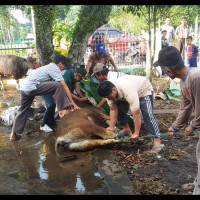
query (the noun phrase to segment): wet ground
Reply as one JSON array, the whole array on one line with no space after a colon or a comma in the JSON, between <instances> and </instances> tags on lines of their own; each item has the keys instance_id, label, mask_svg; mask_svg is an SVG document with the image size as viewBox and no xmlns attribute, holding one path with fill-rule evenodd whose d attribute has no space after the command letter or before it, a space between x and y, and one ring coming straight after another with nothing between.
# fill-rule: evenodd
<instances>
[{"instance_id":1,"label":"wet ground","mask_svg":"<svg viewBox=\"0 0 200 200\"><path fill-rule=\"evenodd\" d=\"M28 136L26 133L30 128L38 128L41 122L42 121L28 121L22 139L18 141L10 142L9 137L12 128L7 126L2 126L2 121L0 128L0 194L108 194L108 192L103 179L98 171L97 167L93 158L92 151L84 152L62 152L62 155L77 155L78 159L70 161L66 161L65 159L57 157L54 150L55 138L54 133L49 134L36 132ZM0 114L10 106L19 105L19 97L18 93L13 86L6 86L7 90L0 93L1 102L0 109Z\"/></svg>"},{"instance_id":2,"label":"wet ground","mask_svg":"<svg viewBox=\"0 0 200 200\"><path fill-rule=\"evenodd\" d=\"M54 144L54 134L35 134L28 136L24 134L21 140L16 142L9 142L10 127L0 126L0 194L108 194L109 192L103 176L99 173L93 157L93 151L85 152L65 152L64 155L77 155L79 159L71 161L64 161L55 155ZM149 194L172 194L191 195L193 191L185 191L181 189L182 185L193 181L197 173L197 166L195 154L195 150L198 139L198 135L194 135L190 137L185 137L182 135L171 137L163 137L162 142L166 147L157 155L153 155L149 153L153 145L152 139L141 139L127 143L122 143L104 148L115 156L114 159L127 175L133 188L134 194L144 195ZM8 90L0 94L0 114L5 109L11 106L19 105L19 96L17 91L12 88L8 88ZM160 125L161 133L166 133L168 129L177 117L177 113L161 113L156 115ZM154 104L156 110L173 109L179 109L180 102L159 99L155 99ZM39 128L40 121L36 122L28 121L25 132L31 128ZM158 79L157 81L160 87L160 91L164 90L166 80ZM140 136L144 136L148 135L144 125L142 125ZM154 89L157 82L153 80ZM111 178L110 184L114 185ZM38 99L37 103L41 102ZM114 164L110 163L111 167Z\"/></svg>"}]
</instances>

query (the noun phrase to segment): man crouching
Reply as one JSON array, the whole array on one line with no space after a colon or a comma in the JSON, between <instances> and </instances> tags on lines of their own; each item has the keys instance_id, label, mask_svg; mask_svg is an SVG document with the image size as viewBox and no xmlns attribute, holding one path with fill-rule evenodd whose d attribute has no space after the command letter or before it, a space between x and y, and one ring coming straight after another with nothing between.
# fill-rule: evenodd
<instances>
[{"instance_id":1,"label":"man crouching","mask_svg":"<svg viewBox=\"0 0 200 200\"><path fill-rule=\"evenodd\" d=\"M154 145L150 153L157 153L161 151L164 146L161 142L159 135L160 134L160 130L158 122L154 115L153 110L153 87L149 80L145 77L132 75L126 75L119 78L113 83L109 81L104 81L100 83L97 89L97 93L102 97L106 98L108 104L110 108L110 125L107 129L113 132L117 119L122 126L123 130L121 131L123 134L130 135L132 139L138 138L141 126L141 121L140 110L141 110L144 120L145 125L149 133L149 134L157 136L154 139ZM134 132L132 135L128 122L127 114L129 110L129 105L133 116L134 128Z\"/></svg>"}]
</instances>

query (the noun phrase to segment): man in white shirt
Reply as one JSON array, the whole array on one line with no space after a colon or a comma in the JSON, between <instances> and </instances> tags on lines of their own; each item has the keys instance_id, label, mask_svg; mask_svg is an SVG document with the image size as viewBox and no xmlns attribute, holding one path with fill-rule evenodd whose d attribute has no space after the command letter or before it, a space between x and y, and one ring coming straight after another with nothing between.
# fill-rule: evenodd
<instances>
[{"instance_id":1,"label":"man in white shirt","mask_svg":"<svg viewBox=\"0 0 200 200\"><path fill-rule=\"evenodd\" d=\"M66 57L62 55L57 55L54 57L54 61L47 65L38 68L24 79L23 83L20 86L20 98L21 100L20 107L13 123L12 131L10 136L10 140L12 141L21 139L26 122L28 113L31 105L35 96L39 96L47 94L52 94L56 101L56 105L58 109L60 118L62 118L66 113L66 106L74 107L74 109L80 109L74 102L72 98L71 93L62 76L61 71L65 66L67 62Z\"/></svg>"},{"instance_id":2,"label":"man in white shirt","mask_svg":"<svg viewBox=\"0 0 200 200\"><path fill-rule=\"evenodd\" d=\"M169 45L170 46L174 46L175 36L175 32L174 28L171 24L171 20L170 17L167 17L165 23L161 28L161 31L166 30L167 32L167 36L166 34L167 41Z\"/></svg>"},{"instance_id":3,"label":"man in white shirt","mask_svg":"<svg viewBox=\"0 0 200 200\"><path fill-rule=\"evenodd\" d=\"M149 80L145 77L132 75L125 75L112 82L108 81L104 81L100 83L97 89L97 92L99 96L106 98L108 104L110 108L110 125L107 129L114 132L114 128L117 121L118 120L123 128L122 131L125 135L130 135L133 139L138 137L140 132L141 124L141 119L140 110L141 110L144 120L145 125L147 129L150 134L155 136L154 139L154 145L150 153L157 153L161 151L164 146L161 142L159 135L160 134L160 130L158 122L153 113L153 87ZM132 135L128 122L127 114L129 110L129 106L133 116L134 128L134 132ZM125 103L118 104L118 101Z\"/></svg>"}]
</instances>

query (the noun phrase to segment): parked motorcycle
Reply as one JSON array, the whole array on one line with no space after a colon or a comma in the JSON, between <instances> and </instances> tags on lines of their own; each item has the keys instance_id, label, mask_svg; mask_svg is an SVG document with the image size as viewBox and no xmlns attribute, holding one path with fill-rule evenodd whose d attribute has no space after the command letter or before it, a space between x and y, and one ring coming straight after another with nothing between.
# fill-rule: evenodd
<instances>
[{"instance_id":1,"label":"parked motorcycle","mask_svg":"<svg viewBox=\"0 0 200 200\"><path fill-rule=\"evenodd\" d=\"M125 61L132 64L138 64L139 62L139 49L138 42L132 42L134 43L130 43L129 47L125 52Z\"/></svg>"}]
</instances>

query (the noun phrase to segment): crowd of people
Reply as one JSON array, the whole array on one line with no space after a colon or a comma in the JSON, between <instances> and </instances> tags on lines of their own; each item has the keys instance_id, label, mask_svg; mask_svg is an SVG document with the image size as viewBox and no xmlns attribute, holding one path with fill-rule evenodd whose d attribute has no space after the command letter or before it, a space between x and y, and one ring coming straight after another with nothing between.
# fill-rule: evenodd
<instances>
[{"instance_id":1,"label":"crowd of people","mask_svg":"<svg viewBox=\"0 0 200 200\"><path fill-rule=\"evenodd\" d=\"M117 122L122 126L121 133L135 140L140 135L141 121L141 116L143 117L145 125L150 135L154 136L152 149L149 153L159 153L164 147L160 135L159 123L154 114L153 109L154 105L153 94L153 86L147 77L132 75L124 75L120 76L114 80L109 77L109 69L106 63L110 62L113 65L115 72L120 72L106 48L106 38L102 39L101 43L95 43L98 33L96 33L93 38L94 42L94 51L89 58L87 65L83 68L78 68L73 71L66 67L67 63L66 57L62 55L56 55L51 63L37 68L30 74L26 77L20 88L21 102L20 107L14 121L10 138L11 141L19 140L23 134L29 110L35 96L42 96L46 105L46 109L40 129L46 132L53 131L55 123L54 115L57 107L60 119L67 114L66 109L81 109L76 105L76 101L87 101L87 97L84 96L77 84L79 81L88 79L93 82L98 82L97 93L104 99L95 107L101 108L103 104L108 103L110 110L110 116L102 116L110 120L110 124L107 129L113 132ZM162 26L162 48L159 53L158 61L154 63L154 67L161 66L163 73L172 79L179 78L182 95L181 107L176 120L167 131L170 136L181 129L185 128L185 135L187 136L200 127L200 111L198 103L200 96L198 87L200 83L200 72L197 66L196 59L198 55L198 48L192 44L192 40L187 23L187 19L183 16L181 25L177 27L176 32L171 24L170 18L166 18L166 24ZM200 194L200 139L197 145L196 154L198 165L198 173L194 183L184 186L193 186L193 194ZM130 129L127 115L130 109L133 118L134 132ZM184 50L187 54L188 62L185 66L184 59ZM189 122L192 112L194 112L194 118ZM177 36L177 45L175 48L175 36ZM144 49L141 48L144 54Z\"/></svg>"}]
</instances>

